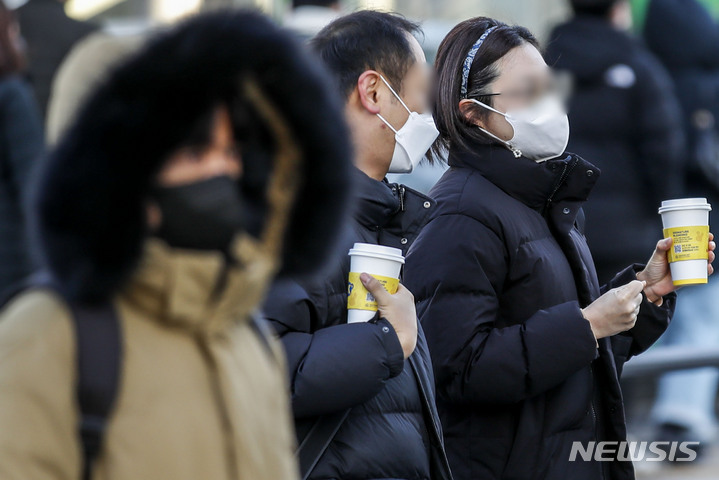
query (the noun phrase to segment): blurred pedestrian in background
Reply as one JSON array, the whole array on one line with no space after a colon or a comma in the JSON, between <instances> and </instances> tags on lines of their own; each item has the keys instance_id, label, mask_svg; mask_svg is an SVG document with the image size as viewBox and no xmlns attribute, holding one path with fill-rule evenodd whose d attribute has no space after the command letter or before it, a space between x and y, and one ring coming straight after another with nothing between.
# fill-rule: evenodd
<instances>
[{"instance_id":1,"label":"blurred pedestrian in background","mask_svg":"<svg viewBox=\"0 0 719 480\"><path fill-rule=\"evenodd\" d=\"M299 457L304 477L314 479L451 479L434 399L434 384L426 341L418 324L412 295L402 286L391 296L374 277L359 279L379 303L379 312L371 321L347 324L348 280L351 265L347 253L355 242L395 247L405 254L436 206L431 199L403 185L391 184L384 178L388 172L410 172L426 153L437 134L432 122L418 114L427 110L430 81L425 57L415 36L420 27L398 15L364 10L333 21L311 41L311 48L328 67L345 101L344 110L355 148L354 190L342 254L320 278L279 282L270 292L264 310L280 335L288 355L292 400L300 446ZM333 195L321 201L334 202Z\"/></svg>"},{"instance_id":2,"label":"blurred pedestrian in background","mask_svg":"<svg viewBox=\"0 0 719 480\"><path fill-rule=\"evenodd\" d=\"M113 35L101 32L97 32L88 36L78 43L67 56L58 70L53 82L51 94L48 105L46 124L46 139L49 146L54 146L72 123L86 97L93 91L97 85L109 75L114 67L124 58L138 49L145 39L145 35L135 35L125 36Z\"/></svg>"},{"instance_id":3,"label":"blurred pedestrian in background","mask_svg":"<svg viewBox=\"0 0 719 480\"><path fill-rule=\"evenodd\" d=\"M706 197L716 207L719 203L719 68L719 26L711 17L705 7L695 0L651 0L645 17L644 34L648 45L662 61L672 76L682 108L683 127L687 140L687 147L682 157L682 172L685 182L684 197ZM660 381L657 400L652 412L652 417L657 426L657 439L670 441L700 441L700 453L717 440L717 420L715 410L719 372L715 367L688 371L668 373ZM665 337L665 345L692 348L702 347L719 349L719 281L712 277L707 286L683 288L679 293L679 301L674 320ZM710 214L710 223L715 223L717 216Z\"/></svg>"},{"instance_id":4,"label":"blurred pedestrian in background","mask_svg":"<svg viewBox=\"0 0 719 480\"><path fill-rule=\"evenodd\" d=\"M64 12L66 0L28 0L28 2L20 7L16 11L23 36L27 44L28 68L28 75L44 120L46 117L48 104L52 84L55 74L63 60L77 42L98 28L93 24L72 19Z\"/></svg>"},{"instance_id":5,"label":"blurred pedestrian in background","mask_svg":"<svg viewBox=\"0 0 719 480\"><path fill-rule=\"evenodd\" d=\"M340 16L340 4L339 0L291 0L292 9L287 15L284 20L284 26L296 32L305 40L309 40L328 24Z\"/></svg>"},{"instance_id":6,"label":"blurred pedestrian in background","mask_svg":"<svg viewBox=\"0 0 719 480\"><path fill-rule=\"evenodd\" d=\"M599 169L576 154L564 152L570 135L569 123L552 75L538 48L538 42L527 29L480 16L457 24L441 44L436 61L437 89L434 115L440 135L434 150L449 153L449 169L430 192L437 202L437 210L410 250L405 267L408 288L415 294L417 310L426 333L435 372L438 406L444 427L447 450L454 477L463 480L510 478L528 480L633 480L633 464L614 455L612 461L571 459L571 449L604 441L619 442L627 440L619 378L625 361L649 348L668 326L674 307L675 294L666 254L672 242L659 241L647 265L631 264L600 288L591 254L581 229L584 223L582 208L599 176Z\"/></svg>"},{"instance_id":7,"label":"blurred pedestrian in background","mask_svg":"<svg viewBox=\"0 0 719 480\"><path fill-rule=\"evenodd\" d=\"M22 77L24 62L19 27L11 13L0 0L0 295L13 284L20 281L31 272L32 268L26 231L25 203L30 183L31 175L44 150L42 122L30 88Z\"/></svg>"},{"instance_id":8,"label":"blurred pedestrian in background","mask_svg":"<svg viewBox=\"0 0 719 480\"><path fill-rule=\"evenodd\" d=\"M669 76L662 65L639 41L628 34L627 30L631 25L631 9L627 0L570 0L575 16L552 32L546 54L547 63L561 74L568 74L571 86L569 117L572 132L567 149L582 156L601 170L601 179L592 190L591 200L583 207L587 218L585 233L595 262L600 283L606 283L625 266L643 258L653 247L662 228L661 220L657 212L662 200L682 197L681 165L685 153L680 108Z\"/></svg>"},{"instance_id":9,"label":"blurred pedestrian in background","mask_svg":"<svg viewBox=\"0 0 719 480\"><path fill-rule=\"evenodd\" d=\"M283 351L254 312L277 271L294 276L320 267L335 243L349 190L350 145L340 108L324 72L289 35L260 14L224 11L195 18L155 38L113 72L82 106L76 120L42 168L32 211L36 239L49 279L13 298L0 317L0 479L214 479L293 480L298 476Z\"/></svg>"}]
</instances>

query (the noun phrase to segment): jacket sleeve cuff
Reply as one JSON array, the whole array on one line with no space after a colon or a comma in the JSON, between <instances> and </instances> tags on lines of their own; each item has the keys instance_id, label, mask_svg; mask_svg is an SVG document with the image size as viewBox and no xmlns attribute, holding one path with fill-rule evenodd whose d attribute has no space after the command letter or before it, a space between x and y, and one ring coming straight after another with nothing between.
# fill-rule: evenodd
<instances>
[{"instance_id":1,"label":"jacket sleeve cuff","mask_svg":"<svg viewBox=\"0 0 719 480\"><path fill-rule=\"evenodd\" d=\"M375 322L382 333L382 342L387 354L387 366L390 373L389 378L393 378L397 376L403 371L404 365L404 352L396 332L391 324L386 318L382 317Z\"/></svg>"},{"instance_id":2,"label":"jacket sleeve cuff","mask_svg":"<svg viewBox=\"0 0 719 480\"><path fill-rule=\"evenodd\" d=\"M627 352L622 352L620 347L615 353L628 359L646 350L661 336L668 326L672 318L676 302L676 293L672 292L664 296L662 304L659 306L649 300L642 291L642 302L636 324L630 331L619 333L619 336L627 336L632 338L633 342L625 348ZM619 287L636 279L636 274L642 271L646 265L640 264L633 264L621 272L608 284L609 288Z\"/></svg>"},{"instance_id":3,"label":"jacket sleeve cuff","mask_svg":"<svg viewBox=\"0 0 719 480\"><path fill-rule=\"evenodd\" d=\"M606 286L602 290L602 294L609 290L615 288L619 287L637 279L636 275L644 269L645 265L641 264L634 264L629 266L620 272L612 278Z\"/></svg>"},{"instance_id":4,"label":"jacket sleeve cuff","mask_svg":"<svg viewBox=\"0 0 719 480\"><path fill-rule=\"evenodd\" d=\"M630 356L636 355L645 351L659 339L666 330L670 323L673 316L677 297L676 292L664 296L662 304L659 306L649 301L642 292L643 299L642 303L636 324L629 332L634 341Z\"/></svg>"}]
</instances>

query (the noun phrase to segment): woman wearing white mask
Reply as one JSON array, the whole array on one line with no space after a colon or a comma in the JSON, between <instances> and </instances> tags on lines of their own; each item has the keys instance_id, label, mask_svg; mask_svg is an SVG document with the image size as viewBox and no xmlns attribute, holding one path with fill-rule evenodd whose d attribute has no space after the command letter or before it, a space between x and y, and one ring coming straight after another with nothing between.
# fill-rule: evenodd
<instances>
[{"instance_id":1,"label":"woman wearing white mask","mask_svg":"<svg viewBox=\"0 0 719 480\"><path fill-rule=\"evenodd\" d=\"M438 405L443 424L447 452L455 479L629 480L634 477L632 465L620 443L627 438L619 379L624 361L648 348L663 332L671 317L676 299L666 257L671 240L660 240L647 265L630 265L603 288L598 284L592 259L582 232L584 217L580 209L600 175L598 169L578 156L565 152L570 128L548 68L530 31L486 18L473 18L456 26L439 47L436 65L438 83L434 115L440 135L434 151L448 153L449 169L430 194L438 201L437 210L410 250L405 267L408 288L414 293L419 315L428 340L435 372ZM596 442L609 441L609 449L596 454ZM715 245L710 234L708 259L713 262Z\"/></svg>"}]
</instances>

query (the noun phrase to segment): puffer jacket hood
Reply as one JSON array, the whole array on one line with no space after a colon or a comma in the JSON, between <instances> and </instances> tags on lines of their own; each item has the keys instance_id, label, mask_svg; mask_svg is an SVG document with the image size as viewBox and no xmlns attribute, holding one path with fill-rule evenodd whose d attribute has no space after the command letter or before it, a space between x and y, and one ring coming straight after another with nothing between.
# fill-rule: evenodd
<instances>
[{"instance_id":1,"label":"puffer jacket hood","mask_svg":"<svg viewBox=\"0 0 719 480\"><path fill-rule=\"evenodd\" d=\"M267 131L256 132L268 117L258 114L253 94L244 87L252 81L283 123L299 154L299 189L289 216L282 255L282 273L309 272L321 264L334 244L346 201L349 194L350 146L339 100L325 80L329 76L303 50L297 41L259 13L236 11L221 11L196 17L154 38L136 54L120 65L89 98L65 136L45 163L37 181L31 211L35 247L45 268L56 278L59 288L68 298L92 301L106 299L126 281L139 260L147 232L144 206L150 185L165 159L189 137L199 118L221 103L229 105L233 119L239 118L246 129L235 134L242 147L243 177L239 182L248 212L248 232L257 235L270 207L265 197L277 147L267 140Z\"/></svg>"}]
</instances>

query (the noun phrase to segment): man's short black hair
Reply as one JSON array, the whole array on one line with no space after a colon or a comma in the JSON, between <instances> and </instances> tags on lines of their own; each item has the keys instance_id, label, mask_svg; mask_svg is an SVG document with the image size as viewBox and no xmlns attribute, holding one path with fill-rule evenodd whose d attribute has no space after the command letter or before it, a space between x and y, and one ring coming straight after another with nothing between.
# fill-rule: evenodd
<instances>
[{"instance_id":1,"label":"man's short black hair","mask_svg":"<svg viewBox=\"0 0 719 480\"><path fill-rule=\"evenodd\" d=\"M310 6L329 7L338 4L340 0L292 0L292 7L295 8L303 6Z\"/></svg>"},{"instance_id":2,"label":"man's short black hair","mask_svg":"<svg viewBox=\"0 0 719 480\"><path fill-rule=\"evenodd\" d=\"M397 14L366 10L353 13L339 18L322 29L310 42L311 47L335 76L341 92L347 97L354 89L361 74L369 69L376 70L384 75L388 82L399 92L402 88L402 81L410 68L416 61L408 36L421 33L421 27L416 23L412 22Z\"/></svg>"}]
</instances>

